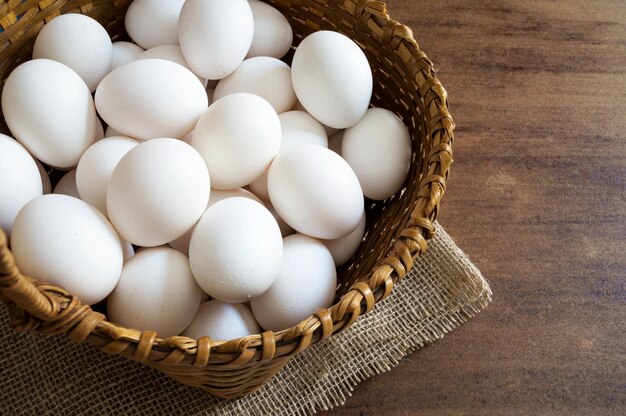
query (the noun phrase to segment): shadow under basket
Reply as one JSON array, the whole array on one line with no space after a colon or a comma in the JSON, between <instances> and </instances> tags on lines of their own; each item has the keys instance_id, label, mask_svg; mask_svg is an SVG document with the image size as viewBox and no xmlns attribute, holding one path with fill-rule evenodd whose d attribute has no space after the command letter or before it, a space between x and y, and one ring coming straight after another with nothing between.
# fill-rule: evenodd
<instances>
[{"instance_id":1,"label":"shadow under basket","mask_svg":"<svg viewBox=\"0 0 626 416\"><path fill-rule=\"evenodd\" d=\"M320 30L338 31L353 39L362 48L370 63L374 77L373 106L389 109L398 115L410 129L413 152L410 171L401 191L385 201L366 201L367 227L364 242L349 263L340 268L338 275L339 282L334 305L328 309L321 309L296 326L279 332L270 331L226 342L217 342L205 337L196 340L180 336L161 339L155 331L125 328L108 321L104 314L82 304L79 299L61 288L44 284L20 273L15 264L4 235L0 230L0 297L8 306L13 327L19 331L35 330L45 334L65 333L75 342L86 342L107 353L118 354L146 364L187 385L198 387L223 398L239 397L254 391L283 367L289 359L313 344L338 333L356 322L358 317L374 308L376 304L391 294L394 285L410 271L416 258L425 250L434 230L434 222L452 159L453 122L447 107L446 92L435 75L432 63L419 48L410 29L388 17L384 2L363 0L269 0L271 4L286 16L294 31L294 46L311 33ZM93 0L61 1L9 0L0 4L0 78L2 82L17 65L30 59L35 38L45 22L63 13L82 13L95 18L106 28L114 41L128 39L124 31L124 16L130 0ZM0 131L9 135L3 116L0 120Z\"/></svg>"}]
</instances>

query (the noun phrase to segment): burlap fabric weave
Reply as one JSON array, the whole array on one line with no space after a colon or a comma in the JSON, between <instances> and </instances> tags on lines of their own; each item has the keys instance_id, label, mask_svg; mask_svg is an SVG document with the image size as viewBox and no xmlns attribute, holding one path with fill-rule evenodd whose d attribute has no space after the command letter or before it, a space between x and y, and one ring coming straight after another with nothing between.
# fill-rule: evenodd
<instances>
[{"instance_id":1,"label":"burlap fabric weave","mask_svg":"<svg viewBox=\"0 0 626 416\"><path fill-rule=\"evenodd\" d=\"M215 398L199 390L181 385L152 369L121 357L106 355L87 345L74 343L64 336L46 336L30 333L18 334L9 329L6 307L0 306L0 414L5 415L58 415L63 414L128 415L307 415L343 404L350 393L360 381L393 368L405 355L441 337L484 308L491 299L491 292L480 272L454 243L441 226L437 225L437 234L410 274L394 289L393 294L346 331L312 347L293 359L281 372L258 391L240 399L228 401Z\"/></svg>"}]
</instances>

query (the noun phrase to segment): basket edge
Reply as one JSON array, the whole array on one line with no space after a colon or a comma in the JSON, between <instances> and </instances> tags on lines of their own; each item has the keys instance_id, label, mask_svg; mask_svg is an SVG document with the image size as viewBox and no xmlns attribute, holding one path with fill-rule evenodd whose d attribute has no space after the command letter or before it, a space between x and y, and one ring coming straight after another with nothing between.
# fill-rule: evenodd
<instances>
[{"instance_id":1,"label":"basket edge","mask_svg":"<svg viewBox=\"0 0 626 416\"><path fill-rule=\"evenodd\" d=\"M452 147L454 124L448 111L447 94L436 76L431 63L415 42L410 29L388 16L385 2L366 0L355 3L351 1L331 0L356 18L374 23L382 33L382 40L386 43L399 38L396 50L403 58L421 67L415 76L422 75L426 87L420 93L430 113L428 128L433 144L427 163L428 171L420 182L417 201L409 222L388 254L369 275L369 283L355 283L331 309L322 309L292 328L275 333L270 331L226 342L218 342L177 337L158 339L153 332L122 328L107 321L104 317L61 289L35 283L33 279L21 275L15 266L5 238L0 239L0 294L4 300L10 300L28 313L12 323L18 330L37 329L47 333L67 332L75 342L85 341L107 352L121 354L140 361L172 365L184 362L192 365L223 364L230 367L244 364L252 360L267 360L293 356L309 346L350 326L361 315L370 311L377 303L391 294L394 284L410 271L414 261L427 247L427 240L433 236L439 201L445 191L445 184L452 161ZM56 323L44 329L37 324L37 320ZM322 4L328 1L314 0Z\"/></svg>"}]
</instances>

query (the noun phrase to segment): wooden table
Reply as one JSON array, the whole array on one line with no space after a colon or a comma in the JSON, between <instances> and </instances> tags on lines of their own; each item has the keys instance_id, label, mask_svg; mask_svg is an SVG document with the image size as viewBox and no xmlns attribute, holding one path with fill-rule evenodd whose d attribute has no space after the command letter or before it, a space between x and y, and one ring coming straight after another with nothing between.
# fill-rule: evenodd
<instances>
[{"instance_id":1,"label":"wooden table","mask_svg":"<svg viewBox=\"0 0 626 416\"><path fill-rule=\"evenodd\" d=\"M326 415L625 415L626 407L626 1L479 1L445 0L439 1L391 0L388 5L391 16L413 28L418 43L436 65L439 77L448 91L451 111L457 126L454 147L455 160L439 220L490 281L495 299L488 309L440 341L409 356L395 369L360 384L346 405Z\"/></svg>"}]
</instances>

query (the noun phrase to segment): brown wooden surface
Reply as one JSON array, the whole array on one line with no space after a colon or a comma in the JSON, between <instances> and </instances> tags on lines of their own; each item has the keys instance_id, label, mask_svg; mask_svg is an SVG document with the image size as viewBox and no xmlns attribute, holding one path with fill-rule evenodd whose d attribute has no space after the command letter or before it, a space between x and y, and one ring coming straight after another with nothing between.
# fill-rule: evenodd
<instances>
[{"instance_id":1,"label":"brown wooden surface","mask_svg":"<svg viewBox=\"0 0 626 416\"><path fill-rule=\"evenodd\" d=\"M438 75L448 92L451 110L456 122L455 160L439 220L486 276L494 290L494 302L483 313L433 345L413 354L392 371L363 382L344 406L325 415L626 415L626 1L480 1L446 0L436 1L392 0L387 4L393 17L411 27L420 46L436 64Z\"/></svg>"}]
</instances>

